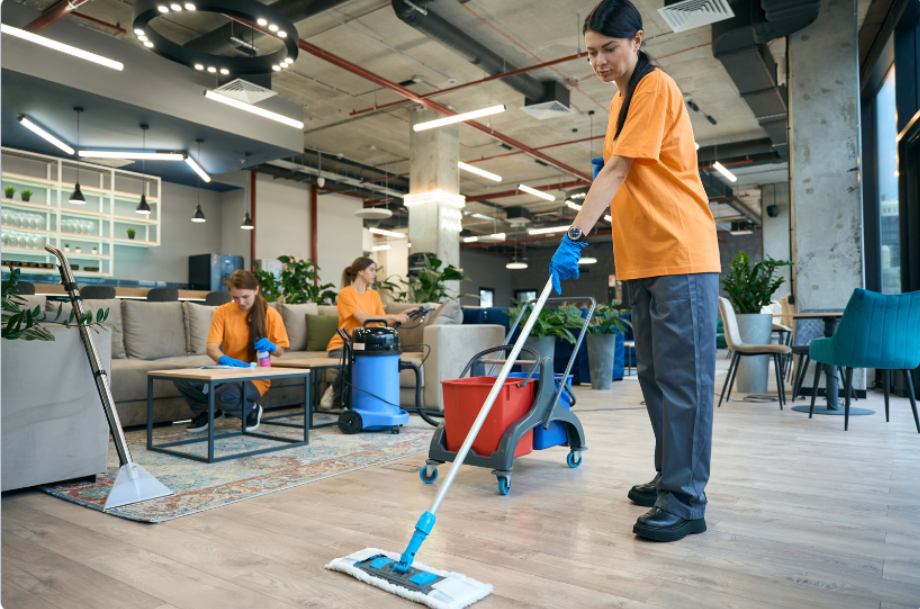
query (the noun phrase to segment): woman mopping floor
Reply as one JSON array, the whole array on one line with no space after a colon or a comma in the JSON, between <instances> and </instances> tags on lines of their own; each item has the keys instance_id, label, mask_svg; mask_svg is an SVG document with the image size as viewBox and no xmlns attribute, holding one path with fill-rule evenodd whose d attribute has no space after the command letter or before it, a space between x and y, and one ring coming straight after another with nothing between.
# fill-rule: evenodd
<instances>
[{"instance_id":1,"label":"woman mopping floor","mask_svg":"<svg viewBox=\"0 0 920 609\"><path fill-rule=\"evenodd\" d=\"M553 258L550 269L557 293L561 293L560 280L579 277L578 264L582 249L588 245L586 236L609 205L611 210L613 250L617 277L626 281L636 348L638 376L656 439L654 462L656 473L652 481L632 487L627 496L635 503L653 508L637 520L633 533L657 541L674 541L706 530L704 517L710 464L716 349L717 302L720 261L715 225L699 175L693 132L681 92L674 80L655 66L640 48L643 38L641 14L629 0L604 0L589 14L583 26L590 64L601 81L616 83L618 91L611 104L603 157L595 160L595 178L582 207Z\"/></svg>"}]
</instances>

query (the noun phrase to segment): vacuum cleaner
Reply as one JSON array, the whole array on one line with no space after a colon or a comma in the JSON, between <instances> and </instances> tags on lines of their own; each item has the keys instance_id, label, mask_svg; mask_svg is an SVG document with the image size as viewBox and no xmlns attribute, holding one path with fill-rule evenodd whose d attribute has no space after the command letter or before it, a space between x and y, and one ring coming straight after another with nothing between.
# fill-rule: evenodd
<instances>
[{"instance_id":1,"label":"vacuum cleaner","mask_svg":"<svg viewBox=\"0 0 920 609\"><path fill-rule=\"evenodd\" d=\"M416 378L416 410L430 425L439 425L423 408L421 402L421 370L417 364L399 359L402 352L396 330L400 324L396 322L391 328L385 319L368 319L350 334L344 329L337 329L345 344L347 361L342 378L350 390L350 407L339 416L338 427L344 434L352 434L364 431L381 431L389 429L391 433L398 434L401 426L409 421L409 413L400 407L400 386L399 375L402 370L413 370ZM432 311L431 305L426 305L409 314L410 319L420 319ZM346 381L350 371L351 381Z\"/></svg>"}]
</instances>

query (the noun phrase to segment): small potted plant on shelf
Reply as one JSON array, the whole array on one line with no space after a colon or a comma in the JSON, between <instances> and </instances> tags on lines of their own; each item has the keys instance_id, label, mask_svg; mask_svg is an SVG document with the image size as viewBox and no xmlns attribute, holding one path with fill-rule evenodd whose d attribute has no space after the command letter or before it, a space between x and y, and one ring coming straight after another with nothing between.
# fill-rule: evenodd
<instances>
[{"instance_id":1,"label":"small potted plant on shelf","mask_svg":"<svg viewBox=\"0 0 920 609\"><path fill-rule=\"evenodd\" d=\"M97 247L93 247L92 250L92 254L97 255L98 253L98 249Z\"/></svg>"},{"instance_id":2,"label":"small potted plant on shelf","mask_svg":"<svg viewBox=\"0 0 920 609\"><path fill-rule=\"evenodd\" d=\"M12 186L8 186L4 188L4 194L7 199L12 199L17 189Z\"/></svg>"},{"instance_id":3,"label":"small potted plant on shelf","mask_svg":"<svg viewBox=\"0 0 920 609\"><path fill-rule=\"evenodd\" d=\"M75 252L77 253L81 253L81 246L76 246L75 248Z\"/></svg>"},{"instance_id":4,"label":"small potted plant on shelf","mask_svg":"<svg viewBox=\"0 0 920 609\"><path fill-rule=\"evenodd\" d=\"M587 346L592 389L605 390L611 388L612 376L614 367L618 335L624 334L630 322L620 317L629 310L616 308L621 304L619 300L612 300L610 304L601 304L596 307L590 324L588 327Z\"/></svg>"},{"instance_id":5,"label":"small potted plant on shelf","mask_svg":"<svg viewBox=\"0 0 920 609\"><path fill-rule=\"evenodd\" d=\"M136 233L136 229L132 228L127 228L127 231L128 239L135 239Z\"/></svg>"},{"instance_id":6,"label":"small potted plant on shelf","mask_svg":"<svg viewBox=\"0 0 920 609\"><path fill-rule=\"evenodd\" d=\"M24 189L20 191L21 199L21 200L25 202L29 202L31 197L33 193L34 192L29 189Z\"/></svg>"},{"instance_id":7,"label":"small potted plant on shelf","mask_svg":"<svg viewBox=\"0 0 920 609\"><path fill-rule=\"evenodd\" d=\"M64 245L64 252L70 252L70 245L66 243Z\"/></svg>"}]
</instances>

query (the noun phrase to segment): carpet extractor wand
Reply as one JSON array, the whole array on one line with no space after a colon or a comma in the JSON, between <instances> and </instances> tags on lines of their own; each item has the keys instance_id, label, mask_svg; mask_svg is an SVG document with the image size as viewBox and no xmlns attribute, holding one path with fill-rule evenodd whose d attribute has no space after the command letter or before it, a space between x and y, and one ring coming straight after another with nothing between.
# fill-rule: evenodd
<instances>
[{"instance_id":1,"label":"carpet extractor wand","mask_svg":"<svg viewBox=\"0 0 920 609\"><path fill-rule=\"evenodd\" d=\"M103 511L131 504L143 502L175 494L137 463L133 462L114 403L106 370L103 368L93 336L83 320L84 312L81 298L70 265L61 250L51 245L45 245L45 249L59 260L58 266L64 287L69 296L87 355L116 449L121 467L104 506Z\"/></svg>"},{"instance_id":2,"label":"carpet extractor wand","mask_svg":"<svg viewBox=\"0 0 920 609\"><path fill-rule=\"evenodd\" d=\"M430 509L421 516L406 550L400 555L369 548L346 557L333 560L325 568L346 573L364 582L410 600L421 603L433 609L460 609L468 606L490 594L493 587L460 574L437 570L414 562L416 554L434 526L437 512L474 442L508 376L511 371L530 332L552 289L551 279L544 288L499 374L489 394L459 451Z\"/></svg>"}]
</instances>

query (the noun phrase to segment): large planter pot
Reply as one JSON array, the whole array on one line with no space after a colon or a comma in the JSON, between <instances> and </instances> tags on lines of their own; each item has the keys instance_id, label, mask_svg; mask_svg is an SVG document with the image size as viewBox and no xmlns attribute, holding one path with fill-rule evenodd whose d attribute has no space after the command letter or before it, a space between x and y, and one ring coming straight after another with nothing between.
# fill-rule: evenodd
<instances>
[{"instance_id":1,"label":"large planter pot","mask_svg":"<svg viewBox=\"0 0 920 609\"><path fill-rule=\"evenodd\" d=\"M765 394L767 390L768 369L770 356L764 355L762 356L745 356L740 358L736 380L736 388L739 392L749 394ZM736 316L740 334L742 341L747 344L760 345L769 344L771 340L773 316L769 314L742 314Z\"/></svg>"},{"instance_id":2,"label":"large planter pot","mask_svg":"<svg viewBox=\"0 0 920 609\"><path fill-rule=\"evenodd\" d=\"M588 334L586 338L592 389L599 390L606 390L611 389L617 338L617 334Z\"/></svg>"},{"instance_id":3,"label":"large planter pot","mask_svg":"<svg viewBox=\"0 0 920 609\"><path fill-rule=\"evenodd\" d=\"M555 343L556 339L552 336L539 339L531 336L525 340L525 347L533 349L540 354L540 359L549 358L546 367L548 373L553 373ZM518 359L531 360L530 353L522 352ZM524 370L529 371L530 367L525 367ZM539 367L536 371L539 372Z\"/></svg>"}]
</instances>

